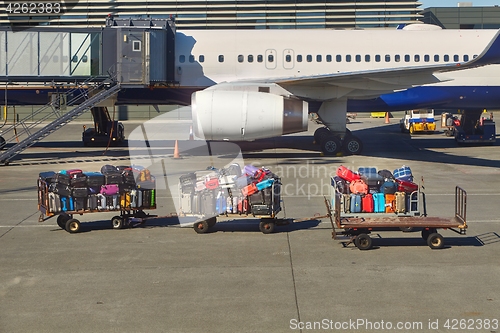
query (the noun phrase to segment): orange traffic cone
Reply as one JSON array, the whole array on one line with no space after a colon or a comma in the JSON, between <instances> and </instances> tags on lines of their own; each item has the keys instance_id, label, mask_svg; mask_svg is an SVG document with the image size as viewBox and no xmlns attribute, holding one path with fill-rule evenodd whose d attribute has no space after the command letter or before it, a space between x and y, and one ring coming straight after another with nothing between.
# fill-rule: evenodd
<instances>
[{"instance_id":1,"label":"orange traffic cone","mask_svg":"<svg viewBox=\"0 0 500 333\"><path fill-rule=\"evenodd\" d=\"M193 132L193 128L191 125L190 128L189 140L194 140Z\"/></svg>"},{"instance_id":2,"label":"orange traffic cone","mask_svg":"<svg viewBox=\"0 0 500 333\"><path fill-rule=\"evenodd\" d=\"M389 114L389 112L386 112L385 115L385 124L389 124L390 122L389 117L390 119Z\"/></svg>"},{"instance_id":3,"label":"orange traffic cone","mask_svg":"<svg viewBox=\"0 0 500 333\"><path fill-rule=\"evenodd\" d=\"M175 159L179 159L180 157L179 153L178 140L176 140L175 143L174 150L174 154L173 158Z\"/></svg>"}]
</instances>

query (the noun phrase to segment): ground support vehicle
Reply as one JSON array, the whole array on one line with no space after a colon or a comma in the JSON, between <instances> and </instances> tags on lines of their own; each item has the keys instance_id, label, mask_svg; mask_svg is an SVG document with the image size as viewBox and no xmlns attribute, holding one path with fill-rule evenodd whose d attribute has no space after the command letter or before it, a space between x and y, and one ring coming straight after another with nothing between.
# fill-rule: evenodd
<instances>
[{"instance_id":1,"label":"ground support vehicle","mask_svg":"<svg viewBox=\"0 0 500 333\"><path fill-rule=\"evenodd\" d=\"M400 120L400 128L402 133L409 132L410 134L421 133L431 133L436 130L436 126L434 116L434 110L409 110L405 112L405 116Z\"/></svg>"},{"instance_id":2,"label":"ground support vehicle","mask_svg":"<svg viewBox=\"0 0 500 333\"><path fill-rule=\"evenodd\" d=\"M328 214L333 228L332 236L335 240L339 234L350 237L348 242L344 243L344 246L354 243L357 248L361 250L367 250L372 248L372 240L369 235L373 231L387 230L387 228L398 228L402 231L418 228L422 229L421 235L431 249L440 249L444 247L444 240L442 235L437 232L437 229L448 229L462 235L466 234L467 225L466 220L466 191L457 186L455 189L455 216L452 218L447 218L431 217L427 216L425 208L425 194L422 192L414 192L418 198L422 198L422 203L424 207L424 213L413 211L407 214L384 213L374 214L369 213L349 214L342 213L341 195L334 190L330 200L325 199L325 203L327 207Z\"/></svg>"},{"instance_id":3,"label":"ground support vehicle","mask_svg":"<svg viewBox=\"0 0 500 333\"><path fill-rule=\"evenodd\" d=\"M82 139L84 146L96 146L117 145L121 143L125 140L124 131L124 127L122 123L111 119L107 107L92 107L91 111L94 122L94 128L86 128L84 125L84 130L82 134Z\"/></svg>"},{"instance_id":4,"label":"ground support vehicle","mask_svg":"<svg viewBox=\"0 0 500 333\"><path fill-rule=\"evenodd\" d=\"M133 218L145 218L149 216L144 210L152 210L156 209L156 203L153 198L151 205L133 208L128 205L120 205L120 208L114 209L87 209L87 208L75 210L58 211L54 211L53 206L50 201L48 184L44 180L38 179L38 209L40 212L38 222L43 222L53 217L57 217L57 222L58 226L70 233L77 233L81 231L81 223L78 219L74 218L74 215L81 215L90 213L111 212L115 212L118 214L111 219L111 225L113 229L122 229L128 227L132 227L142 223L147 220L133 220ZM123 193L120 197L120 200L123 200Z\"/></svg>"},{"instance_id":5,"label":"ground support vehicle","mask_svg":"<svg viewBox=\"0 0 500 333\"><path fill-rule=\"evenodd\" d=\"M479 121L473 128L469 128L462 126L455 126L455 130L454 133L456 142L460 145L461 144L494 144L496 140L496 128L494 120L484 119Z\"/></svg>"}]
</instances>

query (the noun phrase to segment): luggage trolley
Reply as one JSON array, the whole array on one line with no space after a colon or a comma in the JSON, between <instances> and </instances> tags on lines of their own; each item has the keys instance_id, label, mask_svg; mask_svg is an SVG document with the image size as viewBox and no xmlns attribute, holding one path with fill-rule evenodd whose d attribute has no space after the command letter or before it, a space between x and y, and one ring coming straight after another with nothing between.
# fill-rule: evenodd
<instances>
[{"instance_id":1,"label":"luggage trolley","mask_svg":"<svg viewBox=\"0 0 500 333\"><path fill-rule=\"evenodd\" d=\"M410 196L410 205L409 212L404 214L398 214L394 213L388 214L383 213L377 214L347 214L342 211L342 195L334 189L330 200L325 198L325 203L332 226L332 238L337 239L338 234L350 237L349 241L343 245L347 246L352 243L360 250L369 250L372 246L372 240L369 235L373 231L391 228L398 228L404 231L415 228L422 228L421 237L426 241L428 246L432 249L440 249L444 247L444 239L442 235L437 232L437 229L448 229L465 236L467 227L466 216L467 192L456 185L455 192L455 214L453 218L447 218L431 217L427 216L425 206L425 194L419 191L413 192ZM420 204L420 198L423 198L422 203L425 212L422 215L418 210L412 211L412 204L414 209ZM336 229L343 229L337 233Z\"/></svg>"},{"instance_id":2,"label":"luggage trolley","mask_svg":"<svg viewBox=\"0 0 500 333\"><path fill-rule=\"evenodd\" d=\"M272 185L256 192L250 195L242 195L241 190L236 187L233 181L224 180L225 176L220 177L215 186L196 192L190 190L186 192L186 187L195 188L191 185L185 186L193 182L200 182L200 176L193 173L191 177L183 176L179 185L179 206L180 208L179 217L194 217L196 220L193 225L194 230L198 233L206 233L217 224L217 217L235 218L252 216L260 219L259 227L260 231L266 234L272 233L277 225L285 225L290 223L289 221L275 218L281 210L281 180L275 176L272 181ZM207 183L213 183L210 179Z\"/></svg>"},{"instance_id":3,"label":"luggage trolley","mask_svg":"<svg viewBox=\"0 0 500 333\"><path fill-rule=\"evenodd\" d=\"M120 209L90 209L86 208L69 210L71 209L61 210L55 208L49 197L49 188L47 182L42 179L38 179L37 185L38 193L38 209L40 212L38 222L43 222L53 217L57 216L57 222L58 226L70 233L77 233L81 231L81 222L73 216L75 215L81 215L89 213L110 212L119 212L119 215L115 216L111 219L111 224L113 229L122 229L128 227L133 226L135 221L131 218L141 218L139 223L144 223L146 220L141 219L149 216L143 211L156 209L156 201L154 197L150 198L150 206L143 206L132 208L125 192L120 194L117 199L120 200Z\"/></svg>"}]
</instances>

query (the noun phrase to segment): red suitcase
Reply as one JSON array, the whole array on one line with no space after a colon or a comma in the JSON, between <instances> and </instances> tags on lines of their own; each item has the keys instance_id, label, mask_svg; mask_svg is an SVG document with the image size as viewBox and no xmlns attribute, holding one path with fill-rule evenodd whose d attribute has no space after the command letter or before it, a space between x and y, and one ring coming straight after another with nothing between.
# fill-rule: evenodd
<instances>
[{"instance_id":1,"label":"red suitcase","mask_svg":"<svg viewBox=\"0 0 500 333\"><path fill-rule=\"evenodd\" d=\"M359 180L355 180L352 182L351 183L349 188L350 188L351 193L358 194L366 194L369 192L369 188L367 184L361 179L357 179Z\"/></svg>"},{"instance_id":2,"label":"red suitcase","mask_svg":"<svg viewBox=\"0 0 500 333\"><path fill-rule=\"evenodd\" d=\"M219 186L219 182L218 178L217 178L206 179L205 184L206 188L210 190L214 190L218 188Z\"/></svg>"},{"instance_id":3,"label":"red suitcase","mask_svg":"<svg viewBox=\"0 0 500 333\"><path fill-rule=\"evenodd\" d=\"M372 194L367 194L363 196L362 197L362 202L361 204L362 208L362 212L367 213L373 213L374 211L374 202Z\"/></svg>"},{"instance_id":4,"label":"red suitcase","mask_svg":"<svg viewBox=\"0 0 500 333\"><path fill-rule=\"evenodd\" d=\"M396 179L397 186L397 190L398 192L402 192L411 193L418 190L418 185L413 182L409 181L399 180L401 179Z\"/></svg>"},{"instance_id":5,"label":"red suitcase","mask_svg":"<svg viewBox=\"0 0 500 333\"><path fill-rule=\"evenodd\" d=\"M337 176L338 176L345 180L349 182L351 182L355 180L360 179L360 175L355 173L347 168L341 165L342 166L339 166L336 172Z\"/></svg>"},{"instance_id":6,"label":"red suitcase","mask_svg":"<svg viewBox=\"0 0 500 333\"><path fill-rule=\"evenodd\" d=\"M241 189L243 195L245 196L249 196L257 192L258 192L256 185L256 184L253 183Z\"/></svg>"}]
</instances>

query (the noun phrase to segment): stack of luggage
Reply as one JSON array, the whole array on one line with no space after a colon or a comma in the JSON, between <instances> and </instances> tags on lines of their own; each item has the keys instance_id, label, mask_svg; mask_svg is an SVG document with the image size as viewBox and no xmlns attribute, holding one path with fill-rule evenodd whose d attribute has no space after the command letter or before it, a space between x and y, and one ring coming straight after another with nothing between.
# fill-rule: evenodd
<instances>
[{"instance_id":1,"label":"stack of luggage","mask_svg":"<svg viewBox=\"0 0 500 333\"><path fill-rule=\"evenodd\" d=\"M336 175L332 180L332 185L341 196L341 207L343 213L387 213L404 214L417 211L418 193L418 185L413 182L413 176L410 167L404 166L393 171L385 170L376 171L376 168L368 167L360 167L356 173L344 166L340 166L337 170Z\"/></svg>"},{"instance_id":2,"label":"stack of luggage","mask_svg":"<svg viewBox=\"0 0 500 333\"><path fill-rule=\"evenodd\" d=\"M155 197L155 180L147 168L140 167L103 165L100 172L84 172L80 169L62 170L56 173L51 171L39 173L38 185L40 202L44 202L50 213L125 210L133 210L152 209L156 208Z\"/></svg>"},{"instance_id":3,"label":"stack of luggage","mask_svg":"<svg viewBox=\"0 0 500 333\"><path fill-rule=\"evenodd\" d=\"M238 164L233 164L222 169L209 168L205 171L187 174L180 177L180 184L181 196L180 203L181 214L190 214L210 216L234 214L272 215L280 210L280 179L268 169L255 167L250 165L244 166L243 171Z\"/></svg>"}]
</instances>

